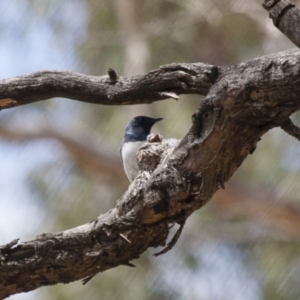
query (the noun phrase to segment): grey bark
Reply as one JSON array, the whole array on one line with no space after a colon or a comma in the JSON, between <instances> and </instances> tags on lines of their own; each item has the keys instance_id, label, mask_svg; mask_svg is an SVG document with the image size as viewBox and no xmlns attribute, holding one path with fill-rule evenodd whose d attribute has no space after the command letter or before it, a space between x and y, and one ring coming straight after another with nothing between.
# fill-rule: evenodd
<instances>
[{"instance_id":1,"label":"grey bark","mask_svg":"<svg viewBox=\"0 0 300 300\"><path fill-rule=\"evenodd\" d=\"M43 234L32 241L4 246L1 250L0 285L0 299L19 292L32 290L43 285L49 285L61 282L65 283L88 277L119 265L130 265L130 261L136 258L149 247L164 245L169 232L169 223L181 223L194 211L204 205L218 188L222 187L249 154L253 152L262 135L272 128L283 124L291 114L300 108L299 96L300 88L300 52L296 48L223 69L193 117L193 124L187 135L167 158L159 166L160 158L140 154L141 166L153 165L158 168L143 171L118 202L116 207L93 222L70 230L54 234ZM169 80L160 80L168 83L169 91L178 91L178 72L189 84L184 87L183 92L194 92L196 87L195 78L203 77L203 69L199 68L200 74L195 71L194 65L185 64L185 70L194 70L187 72L173 68L165 74ZM157 70L140 77L140 82L145 82L139 87L153 95L153 84ZM149 144L146 154L154 147L163 147L158 144ZM26 89L25 85L21 88L24 95ZM198 88L198 93L203 93L202 88ZM139 95L138 85L135 85L136 91ZM127 77L128 87L131 80ZM5 83L6 89L10 83ZM20 81L27 81L24 77Z\"/></svg>"},{"instance_id":2,"label":"grey bark","mask_svg":"<svg viewBox=\"0 0 300 300\"><path fill-rule=\"evenodd\" d=\"M297 46L300 47L300 32L299 28L300 20L300 10L293 4L287 0L263 0L263 7L269 11L269 17L273 20L273 24L286 36Z\"/></svg>"},{"instance_id":3,"label":"grey bark","mask_svg":"<svg viewBox=\"0 0 300 300\"><path fill-rule=\"evenodd\" d=\"M252 153L263 134L273 127L280 126L290 133L297 137L298 132L288 119L291 114L300 109L299 93L300 89L300 53L297 48L252 60L238 65L222 68L201 63L195 64L173 64L164 66L147 74L128 78L117 77L110 70L110 76L95 77L65 72L43 72L2 81L0 83L0 108L7 108L55 97L65 97L86 102L109 105L148 103L185 93L207 95L192 118L192 126L188 133L167 157L148 155L153 148L165 147L159 144L150 144L141 151L138 156L143 171L118 201L116 207L90 223L59 233L39 235L35 240L18 244L17 239L0 248L0 299L16 293L32 290L44 285L69 282L84 278L88 279L99 272L121 265L133 266L130 262L148 248L164 245L169 232L169 224L176 222L181 224L196 210L203 206L211 197L232 175L248 155Z\"/></svg>"},{"instance_id":4,"label":"grey bark","mask_svg":"<svg viewBox=\"0 0 300 300\"><path fill-rule=\"evenodd\" d=\"M178 99L177 94L196 94L205 95L221 73L222 68L218 68L208 64L201 63L187 64L186 63L165 65L147 74L128 77L117 76L112 69L109 69L109 76L89 76L77 73L57 71L47 71L35 73L27 76L22 76L11 79L0 80L0 109L4 109L48 99L55 97L67 98L89 103L107 105L124 105L144 103L152 103L156 101L171 98Z\"/></svg>"}]
</instances>

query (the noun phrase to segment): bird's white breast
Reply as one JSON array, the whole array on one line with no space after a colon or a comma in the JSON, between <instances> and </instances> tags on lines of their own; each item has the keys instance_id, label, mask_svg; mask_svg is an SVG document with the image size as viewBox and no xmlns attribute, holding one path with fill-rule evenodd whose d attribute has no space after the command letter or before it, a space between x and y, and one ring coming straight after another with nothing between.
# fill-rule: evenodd
<instances>
[{"instance_id":1,"label":"bird's white breast","mask_svg":"<svg viewBox=\"0 0 300 300\"><path fill-rule=\"evenodd\" d=\"M138 174L139 170L136 157L137 151L141 145L145 143L144 141L139 141L137 142L132 142L124 143L122 147L121 153L123 162L123 166L126 174L129 180L132 182Z\"/></svg>"}]
</instances>

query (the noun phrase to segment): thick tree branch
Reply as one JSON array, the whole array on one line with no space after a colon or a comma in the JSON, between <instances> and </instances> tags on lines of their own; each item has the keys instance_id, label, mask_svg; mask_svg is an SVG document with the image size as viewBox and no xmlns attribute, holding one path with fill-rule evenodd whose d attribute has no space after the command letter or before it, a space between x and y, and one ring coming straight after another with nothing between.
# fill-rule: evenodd
<instances>
[{"instance_id":1,"label":"thick tree branch","mask_svg":"<svg viewBox=\"0 0 300 300\"><path fill-rule=\"evenodd\" d=\"M205 204L211 197L233 174L249 154L253 152L262 135L272 128L280 125L294 112L300 108L299 96L300 90L300 55L298 50L293 49L246 62L226 69L211 88L193 117L193 126L186 136L167 158L145 155L140 155L141 165L159 166L155 169L147 169L138 176L118 202L116 207L93 222L61 233L41 235L35 240L14 246L1 248L2 258L0 270L0 299L18 292L31 290L40 286L82 279L122 264L128 265L129 261L136 258L149 247L156 247L165 243L169 230L169 224L175 222L182 223L191 213ZM130 78L126 79L131 86L131 93L143 94L144 99L153 95L153 75L159 71L153 71L144 76L143 85L133 83ZM186 77L188 67L183 71L178 71L177 67L170 67L170 72L163 71L169 75L169 89L174 92L176 85L170 84L178 81L179 73L186 79L203 77L203 68L198 75L195 69ZM33 92L31 85L26 93L25 79L23 78L3 82L5 89L9 91L9 81L17 92L16 83L20 81L23 95L28 94L21 102ZM193 93L203 93L203 86L197 89L195 81L186 81L184 87L177 85L180 92ZM143 151L156 153L159 147L164 147L156 142L148 145ZM36 101L43 93L43 88L39 87L35 97ZM157 159L156 163L151 162L146 159ZM45 92L49 94L48 87Z\"/></svg>"},{"instance_id":2,"label":"thick tree branch","mask_svg":"<svg viewBox=\"0 0 300 300\"><path fill-rule=\"evenodd\" d=\"M167 65L143 75L126 78L117 75L113 70L109 70L109 76L89 76L67 72L47 71L0 81L0 109L9 108L55 97L64 97L90 103L110 105L149 103L171 97L176 99L179 94L194 94L207 95L193 116L193 125L183 140L173 149L165 151L164 144L150 143L139 152L140 166L146 166L117 203L116 207L92 222L60 233L39 235L35 240L19 244L15 240L0 248L0 299L16 293L32 290L44 285L69 282L80 279L89 278L98 273L120 265L131 265L130 261L136 258L149 247L157 247L165 244L169 231L169 225L175 222L183 224L187 217L205 204L211 197L234 173L246 157L254 151L257 143L263 134L273 127L282 126L286 130L289 124L284 123L291 114L300 109L300 54L298 50L293 49L225 68L200 63L194 64L175 64ZM276 26L298 46L300 42L299 33L299 12L286 0L264 1L264 7L269 10ZM148 155L148 153L169 153L165 156Z\"/></svg>"},{"instance_id":3,"label":"thick tree branch","mask_svg":"<svg viewBox=\"0 0 300 300\"><path fill-rule=\"evenodd\" d=\"M173 64L165 65L144 75L139 75L131 77L117 77L116 72L109 68L109 76L89 76L76 73L56 71L46 71L4 80L0 81L0 109L8 108L56 97L63 97L89 103L108 105L122 105L146 103L150 103L169 98L175 98L180 94L197 94L206 95L209 89L212 85L219 77L222 72L222 68L202 63L184 64L186 63L178 64Z\"/></svg>"},{"instance_id":4,"label":"thick tree branch","mask_svg":"<svg viewBox=\"0 0 300 300\"><path fill-rule=\"evenodd\" d=\"M286 36L297 46L300 47L300 33L299 29L300 19L300 10L293 4L287 0L263 0L263 7L269 11L269 15L273 22L276 27Z\"/></svg>"},{"instance_id":5,"label":"thick tree branch","mask_svg":"<svg viewBox=\"0 0 300 300\"><path fill-rule=\"evenodd\" d=\"M240 189L240 183L233 184L231 180L231 184L226 185L226 190L219 190L211 204L217 209L217 213L225 216L225 219L237 219L241 220L246 219L256 223L259 221L270 225L270 231L273 232L273 238L281 238L277 236L278 230L286 237L292 237L300 240L300 231L297 229L300 228L300 208L293 204L294 200L286 198L278 202L275 195L264 193L264 200L260 195L257 200L250 187L249 190L243 189L238 193ZM0 138L8 141L15 142L26 142L37 139L54 139L62 144L69 155L71 155L75 163L81 168L83 172L94 175L105 174L114 178L114 180L128 182L118 158L110 156L109 153L99 151L102 149L95 149L79 141L72 139L54 131L44 130L37 132L29 132L22 130L13 130L0 126ZM298 138L300 137L300 130L288 119L283 124L288 133ZM148 155L157 155L157 152L153 152ZM214 222L218 227L218 221ZM290 129L288 125L292 125ZM175 242L177 237L175 234ZM7 248L11 248L10 244Z\"/></svg>"}]
</instances>

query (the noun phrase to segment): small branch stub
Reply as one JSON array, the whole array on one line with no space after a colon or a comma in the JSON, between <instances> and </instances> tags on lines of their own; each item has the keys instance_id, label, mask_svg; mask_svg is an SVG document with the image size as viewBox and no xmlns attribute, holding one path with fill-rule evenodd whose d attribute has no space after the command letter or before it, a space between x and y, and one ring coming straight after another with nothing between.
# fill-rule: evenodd
<instances>
[{"instance_id":1,"label":"small branch stub","mask_svg":"<svg viewBox=\"0 0 300 300\"><path fill-rule=\"evenodd\" d=\"M118 80L118 76L114 69L110 68L108 69L108 73L110 80L110 84L115 84Z\"/></svg>"}]
</instances>

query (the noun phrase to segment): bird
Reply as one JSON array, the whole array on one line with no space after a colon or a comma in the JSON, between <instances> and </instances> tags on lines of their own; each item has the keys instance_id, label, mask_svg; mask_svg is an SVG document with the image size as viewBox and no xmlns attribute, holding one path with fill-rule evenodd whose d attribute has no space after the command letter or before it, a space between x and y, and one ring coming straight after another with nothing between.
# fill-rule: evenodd
<instances>
[{"instance_id":1,"label":"bird","mask_svg":"<svg viewBox=\"0 0 300 300\"><path fill-rule=\"evenodd\" d=\"M147 141L147 137L150 133L152 126L157 122L164 119L162 118L153 118L145 116L138 116L129 120L129 121L125 129L125 133L120 149L120 154L123 165L124 170L129 181L132 182L138 174L139 170L136 157L137 151L141 146L143 144Z\"/></svg>"}]
</instances>

